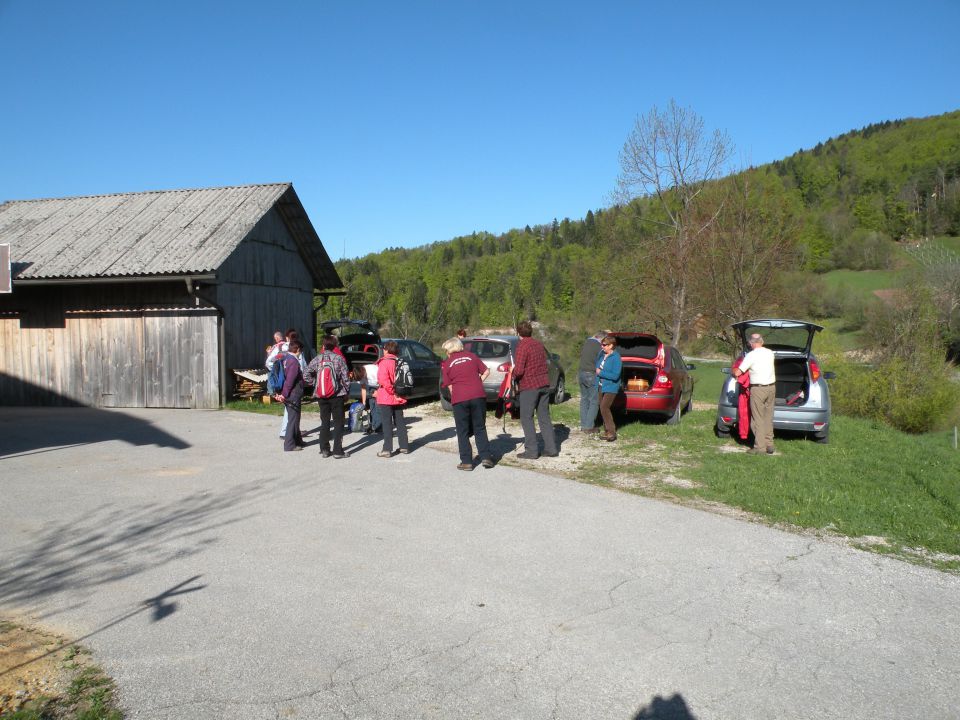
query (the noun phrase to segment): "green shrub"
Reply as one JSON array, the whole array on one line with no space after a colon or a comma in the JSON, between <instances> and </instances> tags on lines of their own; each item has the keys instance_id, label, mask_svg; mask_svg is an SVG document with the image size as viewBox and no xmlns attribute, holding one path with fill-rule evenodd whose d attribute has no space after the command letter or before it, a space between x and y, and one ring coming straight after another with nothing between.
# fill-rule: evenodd
<instances>
[{"instance_id":1,"label":"green shrub","mask_svg":"<svg viewBox=\"0 0 960 720\"><path fill-rule=\"evenodd\" d=\"M895 246L888 236L880 232L859 228L846 237L832 249L830 254L834 267L855 270L863 270L886 269L890 268Z\"/></svg>"},{"instance_id":2,"label":"green shrub","mask_svg":"<svg viewBox=\"0 0 960 720\"><path fill-rule=\"evenodd\" d=\"M842 363L842 367L833 366L838 376L831 385L831 394L835 410L841 414L879 421L906 432L921 433L944 428L955 422L960 411L960 385L954 380L952 367L928 353L919 353L912 359L892 358L873 368Z\"/></svg>"}]
</instances>

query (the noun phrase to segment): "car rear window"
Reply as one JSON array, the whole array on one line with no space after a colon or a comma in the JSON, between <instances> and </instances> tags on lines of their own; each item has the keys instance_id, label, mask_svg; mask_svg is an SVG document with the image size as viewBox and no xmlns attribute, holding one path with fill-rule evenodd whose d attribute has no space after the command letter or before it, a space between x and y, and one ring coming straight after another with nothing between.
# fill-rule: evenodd
<instances>
[{"instance_id":1,"label":"car rear window","mask_svg":"<svg viewBox=\"0 0 960 720\"><path fill-rule=\"evenodd\" d=\"M509 354L509 347L508 343L498 341L486 340L478 340L476 341L467 341L463 342L465 350L472 352L482 359L490 359L504 357Z\"/></svg>"}]
</instances>

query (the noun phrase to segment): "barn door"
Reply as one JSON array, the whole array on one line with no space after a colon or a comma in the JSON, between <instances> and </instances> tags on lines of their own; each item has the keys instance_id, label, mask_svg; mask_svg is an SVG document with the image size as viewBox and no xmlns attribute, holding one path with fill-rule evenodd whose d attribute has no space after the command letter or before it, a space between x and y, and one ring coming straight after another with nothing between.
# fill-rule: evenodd
<instances>
[{"instance_id":1,"label":"barn door","mask_svg":"<svg viewBox=\"0 0 960 720\"><path fill-rule=\"evenodd\" d=\"M197 312L183 311L146 311L143 316L143 390L145 407L172 408L215 408L219 406L219 387L217 353L217 315L206 310Z\"/></svg>"},{"instance_id":2,"label":"barn door","mask_svg":"<svg viewBox=\"0 0 960 720\"><path fill-rule=\"evenodd\" d=\"M87 322L93 325L93 335L99 339L99 405L103 407L143 407L144 365L141 360L143 344L143 328L140 313L119 313L91 317Z\"/></svg>"}]
</instances>

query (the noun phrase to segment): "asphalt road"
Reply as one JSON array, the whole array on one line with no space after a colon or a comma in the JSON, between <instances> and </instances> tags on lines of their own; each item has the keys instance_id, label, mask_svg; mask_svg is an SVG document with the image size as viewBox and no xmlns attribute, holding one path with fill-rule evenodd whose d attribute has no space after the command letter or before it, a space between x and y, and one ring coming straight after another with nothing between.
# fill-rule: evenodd
<instances>
[{"instance_id":1,"label":"asphalt road","mask_svg":"<svg viewBox=\"0 0 960 720\"><path fill-rule=\"evenodd\" d=\"M346 460L320 459L316 448L282 454L274 417L232 412L0 408L0 607L80 637L118 683L121 703L131 718L481 718L582 719L960 718L960 578L750 523L504 466L467 473L455 471L456 457L419 442L411 455L383 460L369 444Z\"/></svg>"}]
</instances>

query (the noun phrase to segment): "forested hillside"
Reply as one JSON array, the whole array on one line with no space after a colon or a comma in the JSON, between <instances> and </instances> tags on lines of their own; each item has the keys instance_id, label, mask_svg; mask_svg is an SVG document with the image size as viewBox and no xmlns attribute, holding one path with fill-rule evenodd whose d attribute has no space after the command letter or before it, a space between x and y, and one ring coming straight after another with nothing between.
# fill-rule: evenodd
<instances>
[{"instance_id":1,"label":"forested hillside","mask_svg":"<svg viewBox=\"0 0 960 720\"><path fill-rule=\"evenodd\" d=\"M589 212L583 220L557 220L497 235L481 232L413 249L394 249L336 263L349 293L331 301L323 316L367 317L384 327L384 334L422 338L434 343L462 325L472 329L509 326L522 317L537 320L552 332L577 334L600 327L637 328L673 335L679 327L679 342L687 346L697 335L720 336L731 320L797 309L798 273L820 273L836 268L880 268L889 266L897 242L937 235L960 235L960 115L959 111L935 117L884 122L836 137L782 160L707 183L687 211L699 233L678 252L662 232L676 198L642 197L615 207ZM683 278L682 303L677 304L677 278Z\"/></svg>"}]
</instances>

